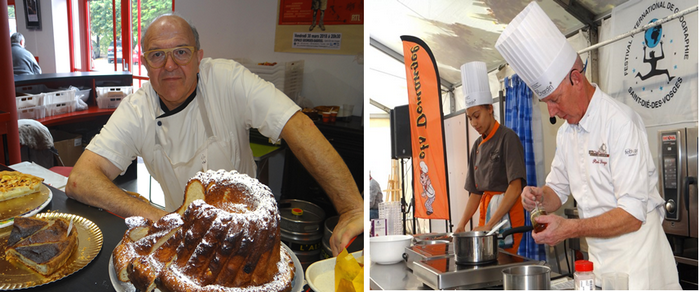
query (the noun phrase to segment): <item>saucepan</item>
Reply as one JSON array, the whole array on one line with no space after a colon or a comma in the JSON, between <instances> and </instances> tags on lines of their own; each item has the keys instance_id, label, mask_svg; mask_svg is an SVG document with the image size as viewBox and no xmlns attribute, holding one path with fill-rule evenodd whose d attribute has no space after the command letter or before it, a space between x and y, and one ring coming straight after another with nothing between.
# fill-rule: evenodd
<instances>
[{"instance_id":1,"label":"saucepan","mask_svg":"<svg viewBox=\"0 0 700 292\"><path fill-rule=\"evenodd\" d=\"M518 266L507 268L502 270L503 278L503 286L504 290L549 290L551 282L550 277L551 270L549 267L542 265L524 265L522 266Z\"/></svg>"},{"instance_id":2,"label":"saucepan","mask_svg":"<svg viewBox=\"0 0 700 292\"><path fill-rule=\"evenodd\" d=\"M527 232L532 230L532 226L523 226L509 229L501 233L495 232L489 235L489 232L483 231L475 231L456 233L452 235L453 239L455 256L455 261L459 264L476 264L494 261L497 259L498 251L498 240L515 233L520 233Z\"/></svg>"}]
</instances>

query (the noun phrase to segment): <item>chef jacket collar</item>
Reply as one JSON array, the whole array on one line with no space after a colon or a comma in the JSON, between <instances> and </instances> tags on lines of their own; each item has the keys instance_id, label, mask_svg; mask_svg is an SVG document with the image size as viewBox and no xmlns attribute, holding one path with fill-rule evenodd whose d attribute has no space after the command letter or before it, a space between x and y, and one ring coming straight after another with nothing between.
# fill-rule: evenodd
<instances>
[{"instance_id":1,"label":"chef jacket collar","mask_svg":"<svg viewBox=\"0 0 700 292\"><path fill-rule=\"evenodd\" d=\"M160 98L159 97L160 108L165 113L161 115L156 118L162 118L170 116L178 113L187 107L194 99L196 95L197 91L198 84L199 78L199 73L197 76L197 85L191 95L187 98L185 102L173 110L172 111L168 109L168 108Z\"/></svg>"},{"instance_id":2,"label":"chef jacket collar","mask_svg":"<svg viewBox=\"0 0 700 292\"><path fill-rule=\"evenodd\" d=\"M478 145L480 146L484 143L489 140L493 137L500 126L500 123L497 121L495 121L495 123L491 131L486 135L482 135L482 140L480 144Z\"/></svg>"},{"instance_id":3,"label":"chef jacket collar","mask_svg":"<svg viewBox=\"0 0 700 292\"><path fill-rule=\"evenodd\" d=\"M598 113L596 112L600 110L597 104L601 98L602 92L595 82L591 84L595 87L594 94L590 101L588 106L586 112L580 121L578 125L569 125L573 128L579 127L587 132L591 132L592 129L596 128L595 121L590 117Z\"/></svg>"}]
</instances>

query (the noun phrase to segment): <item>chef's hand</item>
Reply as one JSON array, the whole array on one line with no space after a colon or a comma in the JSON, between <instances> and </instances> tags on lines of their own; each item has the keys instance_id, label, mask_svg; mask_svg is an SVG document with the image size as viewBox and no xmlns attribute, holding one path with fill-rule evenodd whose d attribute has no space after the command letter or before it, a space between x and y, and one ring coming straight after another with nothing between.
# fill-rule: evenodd
<instances>
[{"instance_id":1,"label":"chef's hand","mask_svg":"<svg viewBox=\"0 0 700 292\"><path fill-rule=\"evenodd\" d=\"M537 200L542 204L544 197L543 189L538 187L526 186L523 190L521 194L521 199L523 207L528 211L532 211L535 207Z\"/></svg>"},{"instance_id":2,"label":"chef's hand","mask_svg":"<svg viewBox=\"0 0 700 292\"><path fill-rule=\"evenodd\" d=\"M548 225L544 230L537 233L532 232L532 237L537 244L546 244L552 246L554 246L560 242L568 238L566 236L569 225L571 221L557 215L551 214L546 215L541 215L534 219L539 223L543 223Z\"/></svg>"},{"instance_id":3,"label":"chef's hand","mask_svg":"<svg viewBox=\"0 0 700 292\"><path fill-rule=\"evenodd\" d=\"M351 240L356 236L363 232L364 225L363 216L363 209L349 211L340 215L338 223L334 229L330 240L331 250L334 257L343 251ZM357 238L354 240L364 240L361 238Z\"/></svg>"},{"instance_id":4,"label":"chef's hand","mask_svg":"<svg viewBox=\"0 0 700 292\"><path fill-rule=\"evenodd\" d=\"M460 226L462 227L458 227L452 232L455 233L460 233L465 232L465 230L466 226Z\"/></svg>"}]
</instances>

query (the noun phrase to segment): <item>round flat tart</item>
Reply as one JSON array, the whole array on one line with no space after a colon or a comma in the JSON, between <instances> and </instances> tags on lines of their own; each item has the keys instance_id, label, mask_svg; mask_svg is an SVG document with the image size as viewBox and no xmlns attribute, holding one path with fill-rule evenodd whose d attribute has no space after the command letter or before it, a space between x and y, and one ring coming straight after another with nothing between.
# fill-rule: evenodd
<instances>
[{"instance_id":1,"label":"round flat tart","mask_svg":"<svg viewBox=\"0 0 700 292\"><path fill-rule=\"evenodd\" d=\"M33 271L19 263L8 261L5 256L5 252L8 238L12 229L11 227L0 229L0 290L12 290L29 288L39 286L59 280L69 276L85 267L95 258L102 248L103 240L102 232L96 224L87 219L77 215L61 213L42 213L35 216L38 218L51 219L62 218L68 221L73 221L73 226L78 232L78 245L75 251L71 255L65 265L49 276L45 276Z\"/></svg>"}]
</instances>

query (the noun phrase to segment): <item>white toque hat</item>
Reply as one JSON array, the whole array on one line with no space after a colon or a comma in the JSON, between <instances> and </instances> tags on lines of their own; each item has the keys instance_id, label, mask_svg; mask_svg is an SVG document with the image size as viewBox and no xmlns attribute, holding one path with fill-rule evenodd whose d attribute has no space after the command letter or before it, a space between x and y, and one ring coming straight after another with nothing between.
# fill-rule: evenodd
<instances>
[{"instance_id":1,"label":"white toque hat","mask_svg":"<svg viewBox=\"0 0 700 292\"><path fill-rule=\"evenodd\" d=\"M465 97L466 108L468 108L479 105L493 104L493 100L491 95L488 78L486 64L483 62L476 61L463 64L461 68L462 89Z\"/></svg>"},{"instance_id":2,"label":"white toque hat","mask_svg":"<svg viewBox=\"0 0 700 292\"><path fill-rule=\"evenodd\" d=\"M496 49L500 52L506 61L534 92L541 99L545 98L555 90L567 75L574 64L577 56L576 52L556 26L538 5L533 1L511 21L499 37L495 45Z\"/></svg>"}]
</instances>

